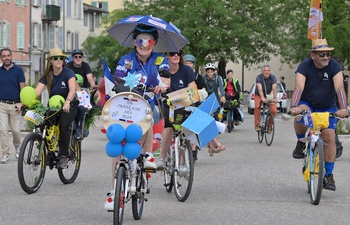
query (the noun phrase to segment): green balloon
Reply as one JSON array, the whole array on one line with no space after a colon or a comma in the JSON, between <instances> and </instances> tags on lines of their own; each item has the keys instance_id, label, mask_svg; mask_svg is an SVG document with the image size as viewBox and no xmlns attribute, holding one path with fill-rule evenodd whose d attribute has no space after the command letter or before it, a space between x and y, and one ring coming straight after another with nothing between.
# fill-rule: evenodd
<instances>
[{"instance_id":1,"label":"green balloon","mask_svg":"<svg viewBox=\"0 0 350 225\"><path fill-rule=\"evenodd\" d=\"M56 95L52 96L49 100L49 106L50 108L53 107L57 108L55 107L61 108L63 105L65 101L65 100L62 96L58 95Z\"/></svg>"},{"instance_id":2,"label":"green balloon","mask_svg":"<svg viewBox=\"0 0 350 225\"><path fill-rule=\"evenodd\" d=\"M30 86L27 86L23 88L20 93L20 99L23 104L27 106L34 103L33 102L36 100L36 92L34 88Z\"/></svg>"}]
</instances>

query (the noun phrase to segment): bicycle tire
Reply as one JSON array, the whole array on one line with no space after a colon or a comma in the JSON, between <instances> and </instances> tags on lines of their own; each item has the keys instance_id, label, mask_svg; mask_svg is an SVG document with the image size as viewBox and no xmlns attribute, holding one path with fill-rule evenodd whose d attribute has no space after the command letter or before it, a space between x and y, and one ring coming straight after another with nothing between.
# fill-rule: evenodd
<instances>
[{"instance_id":1,"label":"bicycle tire","mask_svg":"<svg viewBox=\"0 0 350 225\"><path fill-rule=\"evenodd\" d=\"M78 175L80 169L81 161L81 140L78 140L72 137L71 138L71 139L69 147L69 154L68 156L69 160L68 167L64 169L60 168L58 168L58 173L59 177L62 182L62 183L67 184L73 183L76 179Z\"/></svg>"},{"instance_id":2,"label":"bicycle tire","mask_svg":"<svg viewBox=\"0 0 350 225\"><path fill-rule=\"evenodd\" d=\"M113 220L113 224L116 225L121 225L123 221L124 211L125 200L126 196L125 195L125 191L127 187L125 187L126 181L126 170L124 166L119 166L116 177L114 203Z\"/></svg>"},{"instance_id":3,"label":"bicycle tire","mask_svg":"<svg viewBox=\"0 0 350 225\"><path fill-rule=\"evenodd\" d=\"M133 216L135 220L140 220L142 216L145 198L146 186L144 179L144 172L140 170L139 170L136 177L136 191L135 195L132 196L132 210Z\"/></svg>"},{"instance_id":4,"label":"bicycle tire","mask_svg":"<svg viewBox=\"0 0 350 225\"><path fill-rule=\"evenodd\" d=\"M170 147L165 158L165 163L166 165L164 171L163 170L164 176L164 185L167 192L169 193L172 191L173 185L173 166L171 158L172 150L172 146L170 146Z\"/></svg>"},{"instance_id":5,"label":"bicycle tire","mask_svg":"<svg viewBox=\"0 0 350 225\"><path fill-rule=\"evenodd\" d=\"M319 139L315 144L314 148L313 149L313 155L312 160L310 156L310 158L313 162L311 167L310 165L310 178L308 182L310 189L310 199L312 204L314 205L318 205L321 199L322 191L323 187L324 165L324 152L322 140Z\"/></svg>"},{"instance_id":6,"label":"bicycle tire","mask_svg":"<svg viewBox=\"0 0 350 225\"><path fill-rule=\"evenodd\" d=\"M232 113L232 109L230 108L228 109L227 110L227 128L229 133L231 133L231 132L233 129L233 124Z\"/></svg>"},{"instance_id":7,"label":"bicycle tire","mask_svg":"<svg viewBox=\"0 0 350 225\"><path fill-rule=\"evenodd\" d=\"M261 130L257 131L258 139L259 143L263 143L262 142L264 138L264 130L263 132L264 127L261 127L263 117L261 115L260 118L259 125L260 129Z\"/></svg>"},{"instance_id":8,"label":"bicycle tire","mask_svg":"<svg viewBox=\"0 0 350 225\"><path fill-rule=\"evenodd\" d=\"M194 166L192 150L191 145L188 140L184 139L184 143L175 142L180 144L180 146L175 146L175 148L178 148L179 152L179 165L178 163L179 170L175 170L174 173L173 178L174 190L176 198L181 202L182 202L186 201L189 196L191 192L193 182L194 172ZM175 138L179 138L181 137L177 137ZM183 150L180 149L183 148Z\"/></svg>"},{"instance_id":9,"label":"bicycle tire","mask_svg":"<svg viewBox=\"0 0 350 225\"><path fill-rule=\"evenodd\" d=\"M37 192L41 186L43 182L45 176L46 168L46 160L45 147L43 147L41 151L42 138L40 134L36 132L31 132L24 138L20 147L19 157L17 167L18 177L21 188L27 193L30 194ZM40 150L41 152L42 150L40 159L39 156Z\"/></svg>"},{"instance_id":10,"label":"bicycle tire","mask_svg":"<svg viewBox=\"0 0 350 225\"><path fill-rule=\"evenodd\" d=\"M268 147L269 146L272 144L274 138L275 128L275 123L274 118L272 114L273 113L269 113L266 117L265 126L265 141ZM271 133L269 133L269 128L271 125Z\"/></svg>"}]
</instances>

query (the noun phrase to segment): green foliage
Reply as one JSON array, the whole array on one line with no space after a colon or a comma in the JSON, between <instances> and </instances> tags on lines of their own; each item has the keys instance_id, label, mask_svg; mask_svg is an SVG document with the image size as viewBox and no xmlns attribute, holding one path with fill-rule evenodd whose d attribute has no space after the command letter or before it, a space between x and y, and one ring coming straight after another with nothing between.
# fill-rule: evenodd
<instances>
[{"instance_id":1,"label":"green foliage","mask_svg":"<svg viewBox=\"0 0 350 225\"><path fill-rule=\"evenodd\" d=\"M337 124L337 134L342 135L349 135L350 133L350 125L349 121L345 120L339 120Z\"/></svg>"},{"instance_id":2,"label":"green foliage","mask_svg":"<svg viewBox=\"0 0 350 225\"><path fill-rule=\"evenodd\" d=\"M307 39L307 31L310 0L231 0L227 1L219 0L195 0L191 1L175 0L124 0L124 10L115 10L103 21L103 25L106 29L101 36L88 38L83 45L85 51L89 52L89 60L99 60L104 56L112 71L120 57L132 49L120 46L114 39L107 34L107 30L117 21L128 16L136 14L142 15L149 14L172 22L180 29L182 34L191 42L184 48L186 52L194 55L197 60L197 67L209 61L218 61L222 59L235 62L242 59L246 67L258 63L268 61L271 55L281 55L280 62L291 64L298 63L309 56L309 51L311 44L311 40ZM335 47L333 54L341 57L343 66L348 67L350 62L349 50L350 46L350 31L349 18L350 5L347 0L323 0L323 11L324 15L323 30L323 38L327 38L329 45Z\"/></svg>"},{"instance_id":3,"label":"green foliage","mask_svg":"<svg viewBox=\"0 0 350 225\"><path fill-rule=\"evenodd\" d=\"M88 113L85 118L84 125L84 130L88 130L91 127L95 127L94 118L96 116L101 114L101 109L93 108L88 112Z\"/></svg>"}]
</instances>

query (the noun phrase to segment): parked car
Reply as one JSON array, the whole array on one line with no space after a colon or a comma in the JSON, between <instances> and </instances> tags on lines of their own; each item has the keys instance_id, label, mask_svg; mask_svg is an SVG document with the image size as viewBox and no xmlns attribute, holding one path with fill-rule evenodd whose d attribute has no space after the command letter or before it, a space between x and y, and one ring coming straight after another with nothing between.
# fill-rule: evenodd
<instances>
[{"instance_id":1,"label":"parked car","mask_svg":"<svg viewBox=\"0 0 350 225\"><path fill-rule=\"evenodd\" d=\"M285 113L286 113L287 109L287 96L286 92L283 87L281 83L277 82L277 98L280 103L281 101L281 104L277 103L277 108L280 112ZM254 110L255 104L254 100L255 96L255 92L256 84L253 84L253 85L249 93L248 104L248 113L250 114L254 114Z\"/></svg>"}]
</instances>

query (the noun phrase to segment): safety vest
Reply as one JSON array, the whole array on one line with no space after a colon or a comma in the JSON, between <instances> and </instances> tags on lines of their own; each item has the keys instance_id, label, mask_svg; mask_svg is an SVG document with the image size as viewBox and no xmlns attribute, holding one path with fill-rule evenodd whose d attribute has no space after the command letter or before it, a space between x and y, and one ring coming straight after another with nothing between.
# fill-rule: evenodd
<instances>
[{"instance_id":1,"label":"safety vest","mask_svg":"<svg viewBox=\"0 0 350 225\"><path fill-rule=\"evenodd\" d=\"M238 81L238 80L237 78L233 78L232 81L232 85L233 83L234 89L235 91L240 98L241 100L242 96L239 92L237 88L237 85L236 85ZM224 79L224 90L225 90L228 84L227 80L229 79Z\"/></svg>"}]
</instances>

